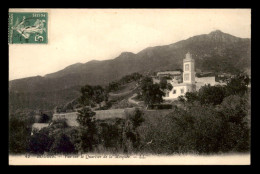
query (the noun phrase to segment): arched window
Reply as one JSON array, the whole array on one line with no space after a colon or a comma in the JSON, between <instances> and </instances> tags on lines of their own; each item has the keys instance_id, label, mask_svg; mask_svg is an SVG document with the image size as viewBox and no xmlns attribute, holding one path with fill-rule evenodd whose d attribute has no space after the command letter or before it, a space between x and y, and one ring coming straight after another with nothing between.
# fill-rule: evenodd
<instances>
[{"instance_id":1,"label":"arched window","mask_svg":"<svg viewBox=\"0 0 260 174\"><path fill-rule=\"evenodd\" d=\"M189 80L189 74L185 74L184 76L184 80L187 81Z\"/></svg>"},{"instance_id":2,"label":"arched window","mask_svg":"<svg viewBox=\"0 0 260 174\"><path fill-rule=\"evenodd\" d=\"M186 64L185 67L185 71L189 71L189 64Z\"/></svg>"}]
</instances>

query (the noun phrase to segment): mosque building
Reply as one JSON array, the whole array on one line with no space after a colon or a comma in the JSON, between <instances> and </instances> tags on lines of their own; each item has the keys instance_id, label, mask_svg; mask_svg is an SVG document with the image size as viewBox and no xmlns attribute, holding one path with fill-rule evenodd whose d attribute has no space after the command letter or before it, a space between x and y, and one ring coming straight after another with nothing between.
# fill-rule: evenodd
<instances>
[{"instance_id":1,"label":"mosque building","mask_svg":"<svg viewBox=\"0 0 260 174\"><path fill-rule=\"evenodd\" d=\"M185 95L186 92L195 92L195 91L200 89L203 86L209 84L213 86L216 84L215 81L215 76L213 77L207 77L199 78L195 77L196 72L195 71L195 61L192 57L192 55L188 52L183 60L183 70L181 83L180 84L180 80L175 80L178 78L171 78L173 79L167 81L169 84L170 82L173 87L172 90L166 90L165 93L166 95L162 98L165 100L170 100L177 99L179 96L184 95ZM160 72L156 74L159 78L159 75L167 74L167 72ZM179 74L176 72L174 72L174 74Z\"/></svg>"}]
</instances>

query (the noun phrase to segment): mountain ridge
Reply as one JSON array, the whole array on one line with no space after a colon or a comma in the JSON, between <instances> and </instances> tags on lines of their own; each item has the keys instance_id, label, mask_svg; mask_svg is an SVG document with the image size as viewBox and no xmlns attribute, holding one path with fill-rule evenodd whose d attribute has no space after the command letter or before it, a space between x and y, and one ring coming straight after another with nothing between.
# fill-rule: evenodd
<instances>
[{"instance_id":1,"label":"mountain ridge","mask_svg":"<svg viewBox=\"0 0 260 174\"><path fill-rule=\"evenodd\" d=\"M62 71L67 70L73 67L73 68L77 67L81 65L93 63L97 63L105 61L108 61L116 59L121 58L121 56L125 56L125 55L129 56L129 54L132 55L136 55L149 50L154 49L161 47L169 46L169 47L178 45L184 41L191 40L198 37L207 36L213 36L213 38L222 34L224 34L232 37L237 39L238 40L252 40L249 38L242 38L231 35L227 33L225 33L220 30L215 30L207 34L203 34L190 37L189 38L185 40L181 40L171 44L166 45L162 45L150 47L148 47L142 50L137 53L136 54L131 52L125 51L123 52L118 56L113 59L103 60L91 60L85 63L80 63L80 62L72 64L62 69L52 73L47 74L43 76L40 76L40 75L28 77L11 80L10 83L11 81L15 81L17 80L30 78L37 77L51 77L51 75Z\"/></svg>"},{"instance_id":2,"label":"mountain ridge","mask_svg":"<svg viewBox=\"0 0 260 174\"><path fill-rule=\"evenodd\" d=\"M241 38L216 30L208 34L204 34L190 37L188 39L179 41L171 44L145 48L137 53L123 52L118 56L113 59L105 60L102 61L94 60L84 63L75 63L59 71L41 76L31 77L9 81L9 89L12 94L13 99L17 98L18 94L30 95L32 97L34 93L42 93L48 97L49 93L57 92L57 98L60 98L58 91L68 90L70 96L76 98L75 91L69 91L69 89L75 90L74 89L87 84L92 85L106 85L110 82L119 79L123 76L136 72L145 73L168 70L182 69L182 62L185 55L188 51L191 52L196 63L195 68L203 71L224 72L232 72L238 70L242 70L250 68L251 52L251 39L247 38ZM61 103L73 98L66 97L64 93L60 101L55 103ZM32 103L29 97L26 101L29 108ZM50 100L55 100L55 98L51 98ZM19 98L23 101L22 97ZM38 100L42 100L40 97Z\"/></svg>"}]
</instances>

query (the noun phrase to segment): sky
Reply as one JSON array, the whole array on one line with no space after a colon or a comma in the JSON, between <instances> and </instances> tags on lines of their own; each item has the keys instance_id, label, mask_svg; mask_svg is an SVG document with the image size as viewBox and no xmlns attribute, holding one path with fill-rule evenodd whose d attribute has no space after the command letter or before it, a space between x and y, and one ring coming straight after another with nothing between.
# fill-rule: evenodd
<instances>
[{"instance_id":1,"label":"sky","mask_svg":"<svg viewBox=\"0 0 260 174\"><path fill-rule=\"evenodd\" d=\"M215 30L219 30L241 38L251 38L251 9L9 9L9 11L44 12L48 12L48 44L9 44L9 80L11 80L39 75L41 76L58 71L72 64L79 63L85 63L91 60L105 60L114 58L118 56L123 52L131 52L136 53L148 47L171 44L181 40L187 39L195 35L203 34L207 34Z\"/></svg>"}]
</instances>

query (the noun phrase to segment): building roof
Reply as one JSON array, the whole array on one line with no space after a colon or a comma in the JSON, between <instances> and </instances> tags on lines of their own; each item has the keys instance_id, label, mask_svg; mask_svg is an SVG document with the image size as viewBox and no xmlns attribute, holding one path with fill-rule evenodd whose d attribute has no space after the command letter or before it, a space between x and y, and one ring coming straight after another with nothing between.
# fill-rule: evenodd
<instances>
[{"instance_id":1,"label":"building roof","mask_svg":"<svg viewBox=\"0 0 260 174\"><path fill-rule=\"evenodd\" d=\"M169 75L167 74L174 75L179 75L182 73L179 71L165 71L163 72L159 72L158 71L157 76L162 75Z\"/></svg>"},{"instance_id":2,"label":"building roof","mask_svg":"<svg viewBox=\"0 0 260 174\"><path fill-rule=\"evenodd\" d=\"M195 81L197 82L210 83L215 83L215 76L211 76L213 77L195 77Z\"/></svg>"},{"instance_id":3,"label":"building roof","mask_svg":"<svg viewBox=\"0 0 260 174\"><path fill-rule=\"evenodd\" d=\"M32 129L34 130L37 129L35 130L40 130L45 127L48 127L49 125L49 123L35 123L32 125Z\"/></svg>"},{"instance_id":4,"label":"building roof","mask_svg":"<svg viewBox=\"0 0 260 174\"><path fill-rule=\"evenodd\" d=\"M187 54L186 52L186 57L184 58L188 59L191 59L192 57L189 51Z\"/></svg>"},{"instance_id":5,"label":"building roof","mask_svg":"<svg viewBox=\"0 0 260 174\"><path fill-rule=\"evenodd\" d=\"M196 84L186 83L180 83L178 84L173 84L173 87L180 86L191 86Z\"/></svg>"},{"instance_id":6,"label":"building roof","mask_svg":"<svg viewBox=\"0 0 260 174\"><path fill-rule=\"evenodd\" d=\"M156 83L160 83L160 80L158 79L152 78L153 80L154 85Z\"/></svg>"},{"instance_id":7,"label":"building roof","mask_svg":"<svg viewBox=\"0 0 260 174\"><path fill-rule=\"evenodd\" d=\"M188 52L183 60L183 62L190 61L194 61L194 59L193 59L191 54L189 53L191 52Z\"/></svg>"}]
</instances>

